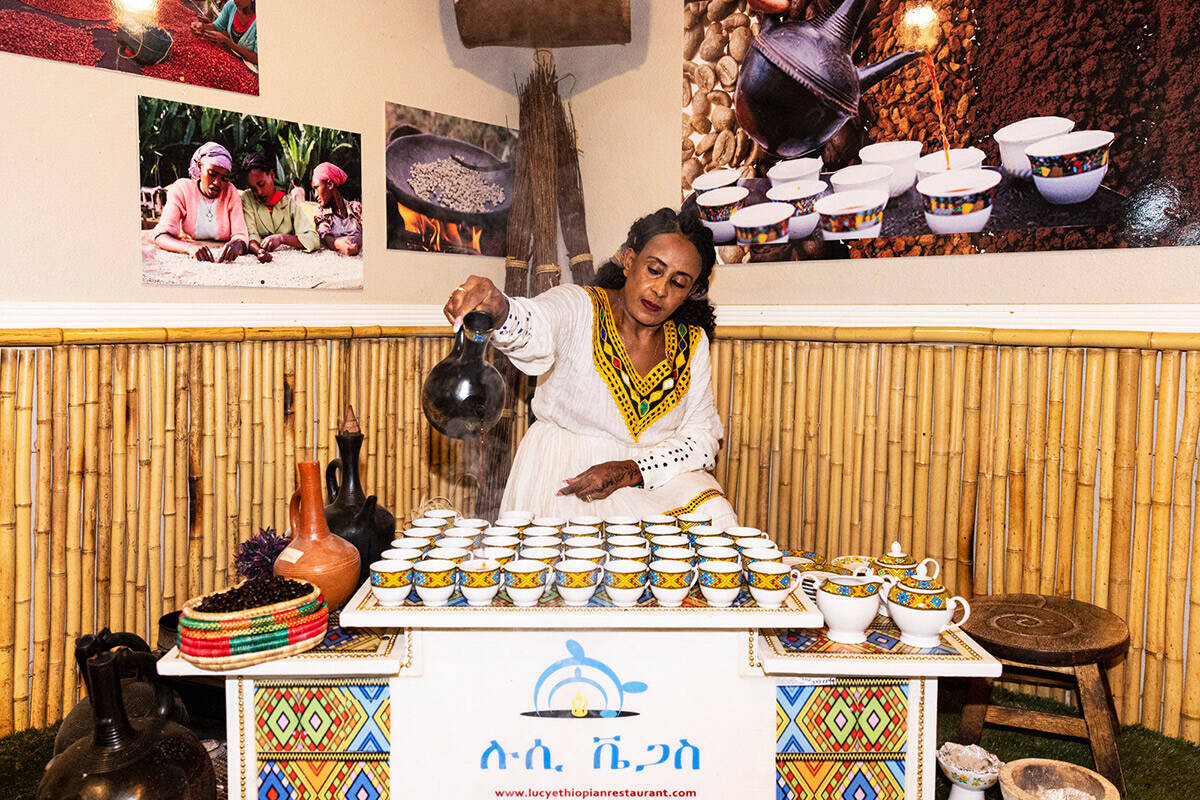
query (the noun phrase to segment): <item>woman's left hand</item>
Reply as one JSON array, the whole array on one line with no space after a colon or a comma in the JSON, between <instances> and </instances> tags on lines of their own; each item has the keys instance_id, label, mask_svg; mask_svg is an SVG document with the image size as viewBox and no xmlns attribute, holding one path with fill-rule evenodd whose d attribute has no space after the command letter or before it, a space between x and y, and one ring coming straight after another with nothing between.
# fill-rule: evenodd
<instances>
[{"instance_id":1,"label":"woman's left hand","mask_svg":"<svg viewBox=\"0 0 1200 800\"><path fill-rule=\"evenodd\" d=\"M226 244L217 260L222 263L231 262L245 251L245 243L240 240L235 239Z\"/></svg>"},{"instance_id":2,"label":"woman's left hand","mask_svg":"<svg viewBox=\"0 0 1200 800\"><path fill-rule=\"evenodd\" d=\"M565 481L566 485L558 491L558 495L574 495L587 502L606 498L619 488L636 486L643 481L637 462L631 460L604 462L591 467L580 474Z\"/></svg>"}]
</instances>

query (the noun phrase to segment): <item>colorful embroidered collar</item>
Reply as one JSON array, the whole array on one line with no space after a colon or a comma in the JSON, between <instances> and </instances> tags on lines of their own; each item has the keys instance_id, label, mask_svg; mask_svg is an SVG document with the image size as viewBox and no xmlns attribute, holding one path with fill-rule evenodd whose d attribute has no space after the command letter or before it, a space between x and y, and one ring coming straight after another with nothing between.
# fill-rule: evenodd
<instances>
[{"instance_id":1,"label":"colorful embroidered collar","mask_svg":"<svg viewBox=\"0 0 1200 800\"><path fill-rule=\"evenodd\" d=\"M701 333L699 328L671 322L664 325L666 357L645 376L639 375L634 367L616 327L606 290L596 287L586 287L593 303L593 360L598 372L608 387L634 441L655 421L673 408L686 395L690 381L690 359Z\"/></svg>"}]
</instances>

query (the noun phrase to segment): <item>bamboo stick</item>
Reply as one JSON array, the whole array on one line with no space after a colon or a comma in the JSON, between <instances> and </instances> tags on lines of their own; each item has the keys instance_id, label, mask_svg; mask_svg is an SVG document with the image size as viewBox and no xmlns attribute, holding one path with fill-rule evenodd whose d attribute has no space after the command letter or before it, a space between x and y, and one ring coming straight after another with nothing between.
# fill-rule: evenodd
<instances>
[{"instance_id":1,"label":"bamboo stick","mask_svg":"<svg viewBox=\"0 0 1200 800\"><path fill-rule=\"evenodd\" d=\"M727 341L716 340L711 343L714 389L714 401L721 426L723 446L718 449L714 474L720 485L726 486L729 457L728 443L730 438L729 424L731 395L732 344ZM520 393L518 389L514 411L518 423L520 416ZM514 440L517 433L514 429Z\"/></svg>"},{"instance_id":2,"label":"bamboo stick","mask_svg":"<svg viewBox=\"0 0 1200 800\"><path fill-rule=\"evenodd\" d=\"M1129 606L1126 620L1130 630L1130 646L1126 658L1125 713L1122 718L1128 723L1142 719L1142 664L1145 653L1146 598L1148 593L1147 568L1150 534L1153 457L1156 377L1158 356L1156 351L1145 350L1139 353L1137 424L1134 522L1133 535L1130 547L1131 557Z\"/></svg>"},{"instance_id":3,"label":"bamboo stick","mask_svg":"<svg viewBox=\"0 0 1200 800\"><path fill-rule=\"evenodd\" d=\"M812 345L808 352L807 380L805 390L805 452L803 522L802 546L806 549L816 551L831 558L837 555L820 549L817 535L818 523L819 428L821 395L820 381L825 372L826 348L822 345Z\"/></svg>"},{"instance_id":4,"label":"bamboo stick","mask_svg":"<svg viewBox=\"0 0 1200 800\"><path fill-rule=\"evenodd\" d=\"M284 531L287 527L286 521L276 518L277 494L283 490L282 485L277 485L275 437L275 417L273 404L274 351L271 343L263 342L260 353L261 366L257 377L260 407L255 408L256 413L261 413L262 442L261 509L262 519L261 526L274 528L278 532Z\"/></svg>"},{"instance_id":5,"label":"bamboo stick","mask_svg":"<svg viewBox=\"0 0 1200 800\"><path fill-rule=\"evenodd\" d=\"M917 416L920 355L920 347L909 347L905 354L904 390L902 425L902 442L900 478L901 486L901 500L899 538L906 554L913 552L914 505L916 498L916 445L918 434Z\"/></svg>"},{"instance_id":6,"label":"bamboo stick","mask_svg":"<svg viewBox=\"0 0 1200 800\"><path fill-rule=\"evenodd\" d=\"M853 485L855 429L859 388L860 344L846 345L846 369L844 381L845 393L842 405L835 408L835 413L842 415L842 443L840 460L840 495L831 496L831 502L836 502L839 509L836 533L839 549L845 552L858 552L853 549L851 529L854 523Z\"/></svg>"},{"instance_id":7,"label":"bamboo stick","mask_svg":"<svg viewBox=\"0 0 1200 800\"><path fill-rule=\"evenodd\" d=\"M370 372L366 377L370 384L369 401L371 412L369 426L372 433L372 440L367 442L368 474L370 478L368 493L381 494L385 479L383 465L383 452L380 448L383 438L383 399L385 392L381 382L388 377L382 362L383 349L381 340L372 340L370 344Z\"/></svg>"},{"instance_id":8,"label":"bamboo stick","mask_svg":"<svg viewBox=\"0 0 1200 800\"><path fill-rule=\"evenodd\" d=\"M877 343L872 343L867 346L864 395L861 402L863 419L862 453L863 459L860 472L862 481L861 500L861 522L859 552L880 553L884 551L881 545L874 540L876 514L875 495L877 440L879 424L879 380L881 369L881 346Z\"/></svg>"},{"instance_id":9,"label":"bamboo stick","mask_svg":"<svg viewBox=\"0 0 1200 800\"><path fill-rule=\"evenodd\" d=\"M183 604L177 597L176 586L176 528L178 515L176 497L176 457L175 444L177 435L176 418L176 406L178 402L176 386L176 371L178 367L178 347L166 344L163 349L164 364L163 369L163 403L162 460L163 464L162 483L162 543L163 593L162 604L164 611L175 611Z\"/></svg>"},{"instance_id":10,"label":"bamboo stick","mask_svg":"<svg viewBox=\"0 0 1200 800\"><path fill-rule=\"evenodd\" d=\"M889 437L892 430L889 411L890 405L889 390L892 378L893 344L883 344L880 349L879 364L879 373L875 403L877 411L877 429L875 437L875 453L874 457L875 469L872 501L873 511L873 520L871 534L872 552L886 552L885 543L891 532L885 532L885 525L887 518L889 468L888 461Z\"/></svg>"},{"instance_id":11,"label":"bamboo stick","mask_svg":"<svg viewBox=\"0 0 1200 800\"><path fill-rule=\"evenodd\" d=\"M137 597L137 573L141 552L139 548L141 527L140 499L138 474L139 468L140 403L141 389L139 378L139 352L143 345L132 345L128 352L126 409L127 423L126 428L125 491L127 542L130 550L125 559L124 582L124 630L136 630ZM68 669L72 661L68 657Z\"/></svg>"},{"instance_id":12,"label":"bamboo stick","mask_svg":"<svg viewBox=\"0 0 1200 800\"><path fill-rule=\"evenodd\" d=\"M99 350L95 347L87 347L84 351L85 385L84 412L84 457L83 472L81 562L80 583L82 592L81 605L81 628L84 633L98 630L96 611L96 552L98 471L97 466L99 458Z\"/></svg>"},{"instance_id":13,"label":"bamboo stick","mask_svg":"<svg viewBox=\"0 0 1200 800\"><path fill-rule=\"evenodd\" d=\"M325 415L322 437L324 441L325 453L324 464L337 457L336 434L339 416L345 406L344 399L345 395L344 386L346 377L343 356L346 349L345 343L333 343L329 351L328 376L330 390Z\"/></svg>"},{"instance_id":14,"label":"bamboo stick","mask_svg":"<svg viewBox=\"0 0 1200 800\"><path fill-rule=\"evenodd\" d=\"M151 491L150 464L150 446L152 422L150 406L151 392L148 357L148 344L137 348L138 370L138 428L137 435L138 491L137 495L138 511L138 529L136 568L134 589L135 605L134 611L135 631L144 638L149 638L148 601L147 590L149 581L150 529L151 516L149 512ZM159 518L153 518L154 524L159 525Z\"/></svg>"},{"instance_id":15,"label":"bamboo stick","mask_svg":"<svg viewBox=\"0 0 1200 800\"><path fill-rule=\"evenodd\" d=\"M822 427L820 486L823 478L824 490L819 489L818 501L823 506L825 521L821 533L824 553L844 553L838 534L841 508L839 503L841 479L842 439L844 435L844 418L842 413L845 389L846 345L838 343L831 346L833 359L829 369L832 386L828 393L829 402L825 402L826 396L823 384L822 413L830 422ZM819 521L823 508L818 508Z\"/></svg>"},{"instance_id":16,"label":"bamboo stick","mask_svg":"<svg viewBox=\"0 0 1200 800\"><path fill-rule=\"evenodd\" d=\"M111 543L109 565L109 616L108 627L114 630L125 630L124 623L125 564L127 552L126 533L126 450L128 350L127 346L119 346L113 351L112 378L112 506ZM56 450L59 431L56 426Z\"/></svg>"},{"instance_id":17,"label":"bamboo stick","mask_svg":"<svg viewBox=\"0 0 1200 800\"><path fill-rule=\"evenodd\" d=\"M1134 495L1138 414L1138 376L1139 358L1136 350L1127 349L1119 351L1117 361L1117 385L1113 495L1113 518L1111 574L1107 607L1123 618L1128 618ZM1128 708L1123 699L1126 691L1125 670L1132 653L1114 665L1110 677L1115 707L1123 721L1129 722Z\"/></svg>"},{"instance_id":18,"label":"bamboo stick","mask_svg":"<svg viewBox=\"0 0 1200 800\"><path fill-rule=\"evenodd\" d=\"M1185 667L1186 671L1181 713L1181 734L1192 743L1200 743L1200 581L1195 578L1200 575L1200 513L1193 512L1191 522L1191 576L1189 596L1188 643ZM1200 497L1200 470L1195 474L1191 496ZM1199 360L1194 352L1189 352L1188 359L1189 388L1191 384L1191 370L1193 361ZM1189 393L1186 402L1189 409L1197 403L1198 399ZM1181 537L1185 532L1177 532ZM1114 538L1118 535L1114 530Z\"/></svg>"},{"instance_id":19,"label":"bamboo stick","mask_svg":"<svg viewBox=\"0 0 1200 800\"><path fill-rule=\"evenodd\" d=\"M164 584L161 564L164 556L162 527L164 486L166 434L165 430L166 398L165 383L166 371L165 354L162 348L155 346L147 352L149 375L149 429L146 437L149 441L149 514L149 583L147 591L149 602L147 613L149 641L154 641L158 621L164 611Z\"/></svg>"},{"instance_id":20,"label":"bamboo stick","mask_svg":"<svg viewBox=\"0 0 1200 800\"><path fill-rule=\"evenodd\" d=\"M1081 450L1076 492L1073 566L1074 570L1074 598L1090 603L1093 598L1093 568L1094 523L1096 479L1101 407L1103 396L1103 358L1100 351L1087 351L1086 380L1083 401L1084 405Z\"/></svg>"},{"instance_id":21,"label":"bamboo stick","mask_svg":"<svg viewBox=\"0 0 1200 800\"><path fill-rule=\"evenodd\" d=\"M785 548L794 549L792 517L792 478L793 450L795 442L796 400L796 356L797 348L794 343L779 343L778 348L781 354L779 365L780 385L779 430L779 448L773 457L779 469L776 480L777 496L772 524L772 533Z\"/></svg>"},{"instance_id":22,"label":"bamboo stick","mask_svg":"<svg viewBox=\"0 0 1200 800\"><path fill-rule=\"evenodd\" d=\"M217 579L216 561L217 553L216 530L217 526L215 472L216 441L215 352L211 343L206 343L202 345L201 356L202 381L201 386L203 425L201 440L201 455L199 503L202 523L199 527L199 548L201 567L201 592L207 594L219 588L216 583Z\"/></svg>"},{"instance_id":23,"label":"bamboo stick","mask_svg":"<svg viewBox=\"0 0 1200 800\"><path fill-rule=\"evenodd\" d=\"M34 530L33 523L32 489L29 468L32 461L33 401L34 393L34 353L29 350L21 350L19 355L17 372L15 414L15 460L10 462L15 472L14 500L15 562L16 571L15 592L15 616L13 672L15 678L12 695L14 728L25 729L30 725L30 647L32 634L30 616L32 597L31 562ZM10 429L4 426L0 431L0 435L7 436Z\"/></svg>"},{"instance_id":24,"label":"bamboo stick","mask_svg":"<svg viewBox=\"0 0 1200 800\"><path fill-rule=\"evenodd\" d=\"M1009 440L1009 430L1011 423L1012 368L1013 348L1003 346L999 351L999 373L997 381L996 414L994 433L993 469L990 508L992 519L990 527L990 588L993 593L1001 592L1006 585L1004 575L1006 563L1005 545L1007 536L1008 509L1006 504Z\"/></svg>"},{"instance_id":25,"label":"bamboo stick","mask_svg":"<svg viewBox=\"0 0 1200 800\"><path fill-rule=\"evenodd\" d=\"M221 589L230 584L230 565L232 561L230 534L227 528L228 520L228 490L226 484L228 469L229 402L227 353L224 343L218 343L213 346L212 413L215 429L213 433L213 471L205 474L211 488L214 543L214 588Z\"/></svg>"},{"instance_id":26,"label":"bamboo stick","mask_svg":"<svg viewBox=\"0 0 1200 800\"><path fill-rule=\"evenodd\" d=\"M885 541L900 540L902 492L902 441L904 433L903 415L904 401L904 390L906 382L907 346L897 345L892 348L891 378L889 386L887 435L888 439L887 472L888 479L886 508Z\"/></svg>"},{"instance_id":27,"label":"bamboo stick","mask_svg":"<svg viewBox=\"0 0 1200 800\"><path fill-rule=\"evenodd\" d=\"M1181 723L1184 665L1184 647L1186 604L1190 547L1188 534L1192 528L1192 498L1189 490L1196 464L1198 435L1200 431L1200 351L1190 351L1186 357L1183 423L1178 443L1172 494L1170 560L1166 597L1164 708L1159 730L1168 736L1177 737L1182 733Z\"/></svg>"},{"instance_id":28,"label":"bamboo stick","mask_svg":"<svg viewBox=\"0 0 1200 800\"><path fill-rule=\"evenodd\" d=\"M849 469L849 494L845 492L846 481L843 485L843 497L849 497L849 540L846 547L852 552L859 553L866 552L863 534L862 504L863 488L863 473L866 459L863 451L865 444L866 412L868 401L868 373L873 374L874 368L869 359L869 347L856 344L854 371L857 377L853 413L853 438L850 445L851 458L846 459Z\"/></svg>"},{"instance_id":29,"label":"bamboo stick","mask_svg":"<svg viewBox=\"0 0 1200 800\"><path fill-rule=\"evenodd\" d=\"M967 347L949 347L951 363L950 413L948 437L948 462L944 510L942 560L942 583L960 595L957 558L958 554L959 518L962 493L965 424L964 420L967 385Z\"/></svg>"},{"instance_id":30,"label":"bamboo stick","mask_svg":"<svg viewBox=\"0 0 1200 800\"><path fill-rule=\"evenodd\" d=\"M1048 398L1049 350L1043 347L1031 349L1029 373L1027 441L1025 447L1027 466L1027 484L1030 489L1025 495L1024 560L1024 570L1021 582L1022 592L1029 593L1038 593L1042 572L1042 529L1044 505L1045 454L1046 444L1046 417Z\"/></svg>"},{"instance_id":31,"label":"bamboo stick","mask_svg":"<svg viewBox=\"0 0 1200 800\"><path fill-rule=\"evenodd\" d=\"M51 352L41 347L36 354L36 395L37 399L36 440L36 476L34 565L33 569L34 585L33 600L34 604L32 684L30 705L32 728L42 728L61 712L60 703L52 701L49 695L50 619L53 612L50 595L51 547L51 509L52 375ZM48 717L52 707L55 713L55 717Z\"/></svg>"},{"instance_id":32,"label":"bamboo stick","mask_svg":"<svg viewBox=\"0 0 1200 800\"><path fill-rule=\"evenodd\" d=\"M312 363L311 359L314 343L310 341L298 343L296 350L295 383L293 390L293 403L296 435L295 442L295 461L313 460L314 456L312 448L312 416L310 387L312 383ZM394 385L395 371L390 368L387 376L389 384ZM398 342L391 340L390 345L395 346ZM381 495L384 499L391 495Z\"/></svg>"},{"instance_id":33,"label":"bamboo stick","mask_svg":"<svg viewBox=\"0 0 1200 800\"><path fill-rule=\"evenodd\" d=\"M111 621L110 609L112 541L113 497L112 445L113 405L113 346L100 346L99 359L99 410L98 469L97 549L96 572L97 578L96 629L103 627ZM50 370L49 355L46 352L46 369ZM47 372L46 385L48 390L50 378ZM43 382L39 376L39 391ZM39 490L43 486L39 477ZM39 375L42 365L39 360ZM39 396L39 409L42 404ZM39 509L43 506L39 500ZM39 351L39 358L44 354ZM50 453L47 446L45 453Z\"/></svg>"},{"instance_id":34,"label":"bamboo stick","mask_svg":"<svg viewBox=\"0 0 1200 800\"><path fill-rule=\"evenodd\" d=\"M918 349L918 370L917 374L915 427L916 431L913 489L913 539L911 552L929 553L930 486L931 478L930 474L933 444L933 412L934 378L933 370L934 354L932 346L924 345Z\"/></svg>"},{"instance_id":35,"label":"bamboo stick","mask_svg":"<svg viewBox=\"0 0 1200 800\"><path fill-rule=\"evenodd\" d=\"M739 465L744 462L740 452L742 437L744 407L750 399L744 389L745 383L745 350L741 343L733 343L731 382L735 388L733 392L729 426L730 430L728 445L728 452L733 455L726 484L726 492L740 521L746 520L745 499L745 491L739 480Z\"/></svg>"},{"instance_id":36,"label":"bamboo stick","mask_svg":"<svg viewBox=\"0 0 1200 800\"><path fill-rule=\"evenodd\" d=\"M415 390L417 373L416 341L409 339L402 342L402 369L403 387L401 393L403 417L402 456L400 460L401 478L400 492L403 502L397 502L395 512L399 521L405 519L408 512L415 504L415 447L417 439L416 432L417 396ZM403 524L397 526L403 531Z\"/></svg>"},{"instance_id":37,"label":"bamboo stick","mask_svg":"<svg viewBox=\"0 0 1200 800\"><path fill-rule=\"evenodd\" d=\"M385 410L385 422L383 426L383 440L380 446L385 479L383 484L377 488L381 500L394 507L394 498L396 494L397 476L396 468L397 458L397 443L396 438L399 431L399 419L397 403L399 370L399 342L393 340L384 343L385 350L384 355L386 366L384 373L377 377L385 383L381 400Z\"/></svg>"},{"instance_id":38,"label":"bamboo stick","mask_svg":"<svg viewBox=\"0 0 1200 800\"><path fill-rule=\"evenodd\" d=\"M1158 386L1151 507L1147 609L1142 715L1142 724L1158 731L1163 721L1163 691L1166 627L1166 593L1157 588L1167 586L1170 548L1172 468L1175 452L1179 392L1180 352L1176 350L1162 351Z\"/></svg>"},{"instance_id":39,"label":"bamboo stick","mask_svg":"<svg viewBox=\"0 0 1200 800\"><path fill-rule=\"evenodd\" d=\"M806 443L808 370L810 355L812 348L808 343L799 343L796 352L796 371L794 391L794 410L795 416L791 458L791 486L789 535L787 540L789 549L804 549L803 524L807 510L805 504L805 483L807 471L805 467Z\"/></svg>"},{"instance_id":40,"label":"bamboo stick","mask_svg":"<svg viewBox=\"0 0 1200 800\"><path fill-rule=\"evenodd\" d=\"M780 419L782 400L783 345L778 342L771 342L766 353L767 381L765 385L771 390L769 414L764 413L761 425L764 441L759 462L759 503L762 510L763 527L773 537L779 537L779 491L772 491L772 464L779 465L781 441Z\"/></svg>"},{"instance_id":41,"label":"bamboo stick","mask_svg":"<svg viewBox=\"0 0 1200 800\"><path fill-rule=\"evenodd\" d=\"M1118 351L1110 349L1104 351L1101 428L1100 441L1100 472L1099 505L1096 542L1095 578L1093 602L1103 608L1109 608L1109 584L1112 572L1111 561L1116 427L1117 365Z\"/></svg>"},{"instance_id":42,"label":"bamboo stick","mask_svg":"<svg viewBox=\"0 0 1200 800\"><path fill-rule=\"evenodd\" d=\"M418 504L431 497L431 466L430 451L431 427L426 425L418 425L419 440L418 445L417 475L419 481ZM420 378L416 386L421 386L430 369L437 361L433 356L432 343L428 340L422 340L419 372Z\"/></svg>"},{"instance_id":43,"label":"bamboo stick","mask_svg":"<svg viewBox=\"0 0 1200 800\"><path fill-rule=\"evenodd\" d=\"M746 427L743 436L742 460L740 465L739 480L746 510L745 517L749 524L759 526L760 521L757 514L757 498L758 494L757 469L761 445L762 389L752 390L745 386L748 393L744 423ZM746 369L748 374L746 383L751 383L763 376L763 342L757 341L748 345Z\"/></svg>"},{"instance_id":44,"label":"bamboo stick","mask_svg":"<svg viewBox=\"0 0 1200 800\"><path fill-rule=\"evenodd\" d=\"M17 354L12 349L0 350L0 736L6 736L24 725L14 718L14 683L20 673L14 669L15 639L16 583L19 577L16 570L17 545L16 514L16 465L17 449L14 435L17 398Z\"/></svg>"},{"instance_id":45,"label":"bamboo stick","mask_svg":"<svg viewBox=\"0 0 1200 800\"><path fill-rule=\"evenodd\" d=\"M238 484L239 454L242 427L241 416L240 388L243 381L239 369L240 361L239 344L227 342L224 346L226 363L225 410L226 425L225 448L226 455L223 482L225 501L225 517L223 521L227 555L227 583L234 584L240 579L236 566L236 558L239 546L242 541L241 528L240 489ZM304 347L308 343L301 343L300 348Z\"/></svg>"},{"instance_id":46,"label":"bamboo stick","mask_svg":"<svg viewBox=\"0 0 1200 800\"><path fill-rule=\"evenodd\" d=\"M983 351L981 370L980 419L979 432L980 450L978 480L978 507L972 572L972 591L973 595L988 594L991 577L991 554L992 538L996 535L992 510L994 499L993 477L996 463L996 415L998 384L997 366L998 350L992 346Z\"/></svg>"},{"instance_id":47,"label":"bamboo stick","mask_svg":"<svg viewBox=\"0 0 1200 800\"><path fill-rule=\"evenodd\" d=\"M190 598L203 593L204 574L203 563L203 532L209 521L202 495L205 487L203 463L203 435L209 421L205 418L204 395L203 345L194 344L189 347L189 377L188 480L190 507L186 564L188 569L188 590L185 594Z\"/></svg>"},{"instance_id":48,"label":"bamboo stick","mask_svg":"<svg viewBox=\"0 0 1200 800\"><path fill-rule=\"evenodd\" d=\"M53 352L52 433L50 602L51 612L50 632L49 683L48 688L50 704L47 717L51 720L58 720L69 703L63 687L74 682L70 678L74 671L69 661L66 639L67 616L65 612L67 593L66 554L69 538L67 501L69 474L68 448L69 444L69 410L68 354L64 347L56 347ZM124 572L113 576L113 583L124 587ZM123 604L114 604L114 609L123 614ZM8 705L0 699L0 708L7 710ZM0 583L10 584L0 574ZM10 429L6 423L1 428L6 431Z\"/></svg>"},{"instance_id":49,"label":"bamboo stick","mask_svg":"<svg viewBox=\"0 0 1200 800\"><path fill-rule=\"evenodd\" d=\"M1063 450L1060 489L1059 529L1055 594L1069 596L1072 586L1072 564L1076 493L1080 453L1081 405L1081 388L1084 350L1077 348L1067 350L1065 373Z\"/></svg>"},{"instance_id":50,"label":"bamboo stick","mask_svg":"<svg viewBox=\"0 0 1200 800\"><path fill-rule=\"evenodd\" d=\"M1025 559L1026 517L1026 461L1027 455L1029 354L1026 348L1013 348L1012 383L1009 418L1009 454L1008 473L1009 495L1004 588L1006 592L1015 593L1020 591L1023 578L1022 563Z\"/></svg>"},{"instance_id":51,"label":"bamboo stick","mask_svg":"<svg viewBox=\"0 0 1200 800\"><path fill-rule=\"evenodd\" d=\"M1042 574L1039 590L1039 594L1054 595L1057 573L1057 559L1060 522L1061 474L1066 363L1066 349L1056 349L1051 352L1047 424L1046 467L1042 562Z\"/></svg>"},{"instance_id":52,"label":"bamboo stick","mask_svg":"<svg viewBox=\"0 0 1200 800\"><path fill-rule=\"evenodd\" d=\"M69 347L65 354L68 367L68 466L65 571L66 601L60 612L65 611L66 621L64 632L64 680L62 686L65 707L74 702L77 677L70 656L74 640L83 633L81 617L84 588L82 581L82 493L84 450L84 422L85 380L82 347Z\"/></svg>"},{"instance_id":53,"label":"bamboo stick","mask_svg":"<svg viewBox=\"0 0 1200 800\"><path fill-rule=\"evenodd\" d=\"M296 478L295 472L288 473L287 468L285 432L284 427L285 398L284 383L284 342L277 341L272 343L273 349L273 377L269 383L270 410L273 416L275 481L274 517L278 528L282 529L288 525L288 513L287 508Z\"/></svg>"},{"instance_id":54,"label":"bamboo stick","mask_svg":"<svg viewBox=\"0 0 1200 800\"><path fill-rule=\"evenodd\" d=\"M273 524L266 521L270 511L264 501L264 494L266 475L270 473L272 485L274 473L273 468L268 469L266 462L267 454L264 413L265 355L266 344L259 342L255 342L249 345L252 349L252 361L255 366L252 384L250 388L252 401L251 416L252 473L250 479L251 505L251 524L252 534L257 534L260 529L273 528ZM277 535L284 535L283 531L276 530Z\"/></svg>"},{"instance_id":55,"label":"bamboo stick","mask_svg":"<svg viewBox=\"0 0 1200 800\"><path fill-rule=\"evenodd\" d=\"M238 508L238 538L242 543L258 533L254 526L253 513L253 472L252 455L254 448L255 423L253 413L255 384L253 376L254 352L252 344L242 343L238 354L239 374L238 399L239 431L237 452Z\"/></svg>"},{"instance_id":56,"label":"bamboo stick","mask_svg":"<svg viewBox=\"0 0 1200 800\"><path fill-rule=\"evenodd\" d=\"M983 347L971 346L967 351L966 382L964 404L964 447L962 488L959 505L956 573L958 591L968 596L974 596L973 572L974 568L972 538L977 520L984 515L976 513L980 464L981 420L981 405L983 374Z\"/></svg>"},{"instance_id":57,"label":"bamboo stick","mask_svg":"<svg viewBox=\"0 0 1200 800\"><path fill-rule=\"evenodd\" d=\"M191 422L189 418L191 387L190 347L181 345L173 348L176 358L175 381L175 415L176 429L174 443L175 469L175 482L174 486L176 513L174 529L175 547L174 577L176 601L179 607L190 597L189 590L190 561L188 550L190 535L190 436Z\"/></svg>"},{"instance_id":58,"label":"bamboo stick","mask_svg":"<svg viewBox=\"0 0 1200 800\"><path fill-rule=\"evenodd\" d=\"M296 424L295 390L296 376L296 362L295 341L279 342L276 349L282 353L282 371L281 380L276 386L280 394L274 401L280 409L280 416L283 447L282 458L282 473L286 481L293 481L296 474L296 443L297 439ZM367 486L373 487L374 483Z\"/></svg>"},{"instance_id":59,"label":"bamboo stick","mask_svg":"<svg viewBox=\"0 0 1200 800\"><path fill-rule=\"evenodd\" d=\"M932 437L929 481L928 522L923 526L927 531L924 549L928 556L936 559L939 565L945 562L944 546L946 537L945 528L947 485L949 474L949 435L954 413L951 406L953 355L951 347L931 348L933 361L931 411Z\"/></svg>"}]
</instances>

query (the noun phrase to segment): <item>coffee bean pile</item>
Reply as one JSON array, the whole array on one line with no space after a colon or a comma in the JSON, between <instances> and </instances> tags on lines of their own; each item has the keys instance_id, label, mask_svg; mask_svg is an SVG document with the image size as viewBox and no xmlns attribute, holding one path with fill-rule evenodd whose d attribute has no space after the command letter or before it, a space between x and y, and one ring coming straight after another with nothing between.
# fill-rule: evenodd
<instances>
[{"instance_id":1,"label":"coffee bean pile","mask_svg":"<svg viewBox=\"0 0 1200 800\"><path fill-rule=\"evenodd\" d=\"M502 204L506 197L505 189L497 184L487 181L479 171L471 169L449 158L440 158L433 161L411 164L409 171L409 183L416 195L422 199L463 213L485 213Z\"/></svg>"},{"instance_id":2,"label":"coffee bean pile","mask_svg":"<svg viewBox=\"0 0 1200 800\"><path fill-rule=\"evenodd\" d=\"M200 612L219 613L238 611L271 605L305 596L312 591L312 585L301 581L275 576L251 579L232 589L206 597L195 609Z\"/></svg>"},{"instance_id":3,"label":"coffee bean pile","mask_svg":"<svg viewBox=\"0 0 1200 800\"><path fill-rule=\"evenodd\" d=\"M72 27L43 15L19 10L3 9L0 13L0 50L23 55L53 58L60 61L88 66L94 66L104 54L95 47L92 36L83 30Z\"/></svg>"}]
</instances>

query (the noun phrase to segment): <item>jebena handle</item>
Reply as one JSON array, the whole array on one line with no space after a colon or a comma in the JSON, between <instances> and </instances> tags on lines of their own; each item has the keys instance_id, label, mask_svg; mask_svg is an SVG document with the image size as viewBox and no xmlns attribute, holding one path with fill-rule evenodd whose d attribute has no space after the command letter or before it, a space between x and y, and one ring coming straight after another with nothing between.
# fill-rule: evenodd
<instances>
[{"instance_id":1,"label":"jebena handle","mask_svg":"<svg viewBox=\"0 0 1200 800\"><path fill-rule=\"evenodd\" d=\"M963 596L953 596L950 600L950 604L956 604L964 609L964 614L962 619L957 622L952 621L946 625L942 627L940 633L944 633L953 628L958 628L966 622L970 615L970 607L968 602Z\"/></svg>"},{"instance_id":2,"label":"jebena handle","mask_svg":"<svg viewBox=\"0 0 1200 800\"><path fill-rule=\"evenodd\" d=\"M289 520L293 539L299 528L299 522L301 498L301 493L299 488L297 488L291 498L289 505Z\"/></svg>"},{"instance_id":3,"label":"jebena handle","mask_svg":"<svg viewBox=\"0 0 1200 800\"><path fill-rule=\"evenodd\" d=\"M940 565L936 560L931 557L927 557L918 564L916 571L919 571L922 566L929 565L926 569L926 573L929 579L937 579L940 574Z\"/></svg>"}]
</instances>

